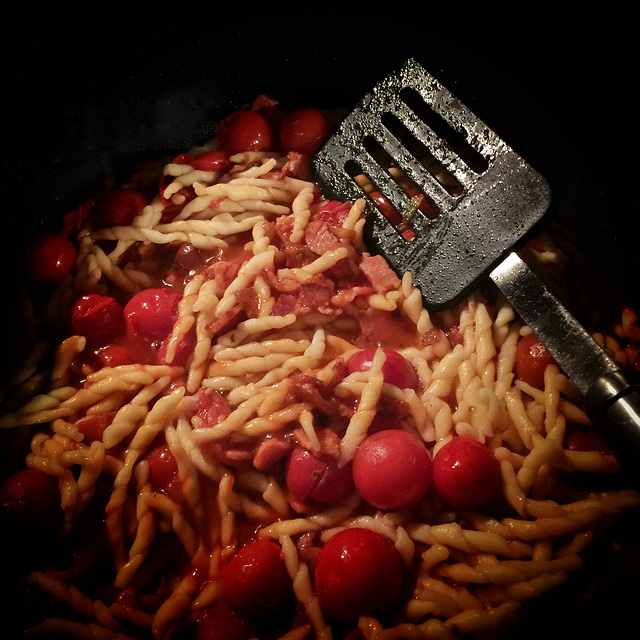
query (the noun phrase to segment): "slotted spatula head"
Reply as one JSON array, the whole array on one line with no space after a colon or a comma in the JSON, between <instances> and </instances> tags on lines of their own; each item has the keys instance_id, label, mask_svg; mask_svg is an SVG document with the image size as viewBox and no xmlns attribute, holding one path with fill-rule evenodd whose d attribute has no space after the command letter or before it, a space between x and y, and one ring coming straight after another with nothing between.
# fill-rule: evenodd
<instances>
[{"instance_id":1,"label":"slotted spatula head","mask_svg":"<svg viewBox=\"0 0 640 640\"><path fill-rule=\"evenodd\" d=\"M433 311L448 308L469 294L502 258L519 245L548 209L552 197L547 181L418 63L411 58L396 72L385 78L365 96L316 155L312 166L326 197L355 200L364 197L363 183L381 195L403 219L400 225L391 222L389 216L369 198L366 209L365 241L370 252L382 254L399 275L410 271L414 284L422 293L425 306ZM423 196L423 207L416 207Z\"/></svg>"}]
</instances>

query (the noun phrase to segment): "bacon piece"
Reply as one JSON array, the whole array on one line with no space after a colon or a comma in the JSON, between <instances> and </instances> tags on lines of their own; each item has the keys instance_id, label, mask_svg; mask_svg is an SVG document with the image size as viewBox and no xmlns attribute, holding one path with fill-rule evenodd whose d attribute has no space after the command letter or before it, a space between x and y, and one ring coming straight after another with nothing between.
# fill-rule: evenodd
<instances>
[{"instance_id":1,"label":"bacon piece","mask_svg":"<svg viewBox=\"0 0 640 640\"><path fill-rule=\"evenodd\" d=\"M266 437L256 450L253 462L254 467L259 470L265 470L271 467L288 454L291 448L291 443L284 435L273 435Z\"/></svg>"},{"instance_id":2,"label":"bacon piece","mask_svg":"<svg viewBox=\"0 0 640 640\"><path fill-rule=\"evenodd\" d=\"M275 316L284 316L292 313L296 305L297 301L297 296L285 293L279 296L271 311L270 315Z\"/></svg>"},{"instance_id":3,"label":"bacon piece","mask_svg":"<svg viewBox=\"0 0 640 640\"><path fill-rule=\"evenodd\" d=\"M331 304L335 307L344 307L359 297L367 297L376 292L371 286L354 286L347 289L341 290L332 297Z\"/></svg>"},{"instance_id":4,"label":"bacon piece","mask_svg":"<svg viewBox=\"0 0 640 640\"><path fill-rule=\"evenodd\" d=\"M341 227L347 218L352 206L351 202L329 201L318 210L315 217L317 220L321 220L330 225Z\"/></svg>"},{"instance_id":5,"label":"bacon piece","mask_svg":"<svg viewBox=\"0 0 640 640\"><path fill-rule=\"evenodd\" d=\"M198 409L196 415L201 421L203 427L211 427L216 425L231 414L232 408L228 401L222 395L215 391L207 391L202 389L197 392L196 396L198 403Z\"/></svg>"},{"instance_id":6,"label":"bacon piece","mask_svg":"<svg viewBox=\"0 0 640 640\"><path fill-rule=\"evenodd\" d=\"M305 229L304 240L306 245L316 254L320 255L338 248L343 245L340 240L330 229L328 224L324 221L315 219L310 222Z\"/></svg>"},{"instance_id":7,"label":"bacon piece","mask_svg":"<svg viewBox=\"0 0 640 640\"><path fill-rule=\"evenodd\" d=\"M239 303L235 307L224 313L207 327L210 332L212 337L225 333L235 328L242 320L246 318L246 313L244 308Z\"/></svg>"},{"instance_id":8,"label":"bacon piece","mask_svg":"<svg viewBox=\"0 0 640 640\"><path fill-rule=\"evenodd\" d=\"M336 408L335 401L333 397L333 386L323 382L315 377L299 372L291 376L290 381L290 388L287 396L287 400L286 404L292 404L298 402L307 402L313 407L324 413L330 414L334 412Z\"/></svg>"},{"instance_id":9,"label":"bacon piece","mask_svg":"<svg viewBox=\"0 0 640 640\"><path fill-rule=\"evenodd\" d=\"M397 275L390 267L384 258L379 255L372 255L363 258L360 264L360 268L367 277L378 294L385 294L390 291L399 287L401 282Z\"/></svg>"}]
</instances>

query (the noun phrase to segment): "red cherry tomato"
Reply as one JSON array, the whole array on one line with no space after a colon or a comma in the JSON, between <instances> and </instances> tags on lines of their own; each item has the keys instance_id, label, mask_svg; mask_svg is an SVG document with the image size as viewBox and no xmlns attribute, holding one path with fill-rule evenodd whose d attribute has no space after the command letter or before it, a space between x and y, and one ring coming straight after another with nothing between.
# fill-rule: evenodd
<instances>
[{"instance_id":1,"label":"red cherry tomato","mask_svg":"<svg viewBox=\"0 0 640 640\"><path fill-rule=\"evenodd\" d=\"M83 442L89 444L95 441L101 441L104 430L112 423L116 413L114 412L108 412L100 414L86 416L80 419L76 424L81 434L83 434Z\"/></svg>"},{"instance_id":2,"label":"red cherry tomato","mask_svg":"<svg viewBox=\"0 0 640 640\"><path fill-rule=\"evenodd\" d=\"M310 500L323 504L336 504L348 496L354 489L351 463L340 466L337 458L328 454L317 456L301 446L296 446L288 458L286 470L286 484L293 497L300 502Z\"/></svg>"},{"instance_id":3,"label":"red cherry tomato","mask_svg":"<svg viewBox=\"0 0 640 640\"><path fill-rule=\"evenodd\" d=\"M33 280L42 284L58 284L73 272L76 266L77 252L75 245L67 238L60 234L45 232L34 237L27 248L26 257L26 264L28 273Z\"/></svg>"},{"instance_id":4,"label":"red cherry tomato","mask_svg":"<svg viewBox=\"0 0 640 640\"><path fill-rule=\"evenodd\" d=\"M93 293L82 296L76 300L71 309L71 329L74 333L85 337L90 345L105 345L124 334L126 327L124 310L114 297Z\"/></svg>"},{"instance_id":5,"label":"red cherry tomato","mask_svg":"<svg viewBox=\"0 0 640 640\"><path fill-rule=\"evenodd\" d=\"M95 204L95 213L98 224L107 224L115 226L129 226L133 221L143 210L148 203L146 197L137 190L128 188L119 188L108 193Z\"/></svg>"},{"instance_id":6,"label":"red cherry tomato","mask_svg":"<svg viewBox=\"0 0 640 640\"><path fill-rule=\"evenodd\" d=\"M220 123L216 135L216 139L220 149L233 153L244 151L266 151L272 147L272 130L266 119L256 111L246 109L237 111L223 119Z\"/></svg>"},{"instance_id":7,"label":"red cherry tomato","mask_svg":"<svg viewBox=\"0 0 640 640\"><path fill-rule=\"evenodd\" d=\"M309 155L315 153L329 136L332 129L331 123L325 115L316 108L303 108L292 112L284 120L279 131L281 144L285 152L291 151Z\"/></svg>"},{"instance_id":8,"label":"red cherry tomato","mask_svg":"<svg viewBox=\"0 0 640 640\"><path fill-rule=\"evenodd\" d=\"M171 452L167 444L158 445L148 453L145 458L149 466L149 476L151 485L156 492L169 493L179 480L177 462L174 456Z\"/></svg>"},{"instance_id":9,"label":"red cherry tomato","mask_svg":"<svg viewBox=\"0 0 640 640\"><path fill-rule=\"evenodd\" d=\"M13 474L6 479L0 488L0 515L2 520L13 524L26 525L33 525L58 522L62 514L60 503L60 495L57 480L41 471L34 469L26 469Z\"/></svg>"},{"instance_id":10,"label":"red cherry tomato","mask_svg":"<svg viewBox=\"0 0 640 640\"><path fill-rule=\"evenodd\" d=\"M574 451L593 451L608 455L612 454L611 449L601 435L589 429L583 428L573 425L568 425L565 440L565 448Z\"/></svg>"},{"instance_id":11,"label":"red cherry tomato","mask_svg":"<svg viewBox=\"0 0 640 640\"><path fill-rule=\"evenodd\" d=\"M420 382L416 371L412 364L396 351L389 349L383 349L386 358L382 366L382 370L384 382L394 385L401 388L410 388L416 390L419 388ZM349 373L362 372L370 370L377 350L375 347L356 352L348 361L348 369Z\"/></svg>"},{"instance_id":12,"label":"red cherry tomato","mask_svg":"<svg viewBox=\"0 0 640 640\"><path fill-rule=\"evenodd\" d=\"M192 354L196 341L195 331L191 330L181 338L177 345L171 362L168 362L167 357L168 346L171 336L167 336L160 347L158 354L159 362L176 366L186 366L190 355Z\"/></svg>"},{"instance_id":13,"label":"red cherry tomato","mask_svg":"<svg viewBox=\"0 0 640 640\"><path fill-rule=\"evenodd\" d=\"M525 382L536 388L540 389L544 389L544 376L546 368L551 365L557 365L556 361L539 339L535 334L531 333L521 338L517 347L514 371L517 378Z\"/></svg>"},{"instance_id":14,"label":"red cherry tomato","mask_svg":"<svg viewBox=\"0 0 640 640\"><path fill-rule=\"evenodd\" d=\"M134 328L144 337L151 341L162 340L171 332L177 316L177 306L182 296L179 292L169 288L151 288L136 293L126 304L124 310L126 316L131 322Z\"/></svg>"},{"instance_id":15,"label":"red cherry tomato","mask_svg":"<svg viewBox=\"0 0 640 640\"><path fill-rule=\"evenodd\" d=\"M328 615L345 622L353 622L360 616L374 616L379 619L392 612L398 603L403 590L404 570L401 556L390 539L380 533L364 528L343 529L334 535L318 553L315 571L315 587L317 596L321 606Z\"/></svg>"},{"instance_id":16,"label":"red cherry tomato","mask_svg":"<svg viewBox=\"0 0 640 640\"><path fill-rule=\"evenodd\" d=\"M458 436L442 447L433 459L433 483L437 492L454 508L469 509L478 509L486 505L499 495L501 487L501 470L497 460L489 448L482 443L470 437Z\"/></svg>"},{"instance_id":17,"label":"red cherry tomato","mask_svg":"<svg viewBox=\"0 0 640 640\"><path fill-rule=\"evenodd\" d=\"M208 171L225 172L231 169L234 163L230 161L230 155L228 151L222 150L212 150L204 153L191 161L192 166L197 170Z\"/></svg>"},{"instance_id":18,"label":"red cherry tomato","mask_svg":"<svg viewBox=\"0 0 640 640\"><path fill-rule=\"evenodd\" d=\"M415 504L424 497L431 485L432 477L432 464L430 456L423 442L411 433L397 429L388 429L370 435L358 446L353 463L353 475L356 488L362 497L373 506L386 510L396 510L406 508Z\"/></svg>"},{"instance_id":19,"label":"red cherry tomato","mask_svg":"<svg viewBox=\"0 0 640 640\"><path fill-rule=\"evenodd\" d=\"M196 622L195 640L249 640L254 637L254 630L252 625L245 619L232 609L228 603L222 601L218 601L208 607L198 618Z\"/></svg>"},{"instance_id":20,"label":"red cherry tomato","mask_svg":"<svg viewBox=\"0 0 640 640\"><path fill-rule=\"evenodd\" d=\"M292 582L289 576L280 546L274 542L266 540L257 540L242 547L232 559L224 570L223 579L224 588L231 601L234 608L241 614L251 618L265 618L276 615L286 603L292 592Z\"/></svg>"}]
</instances>

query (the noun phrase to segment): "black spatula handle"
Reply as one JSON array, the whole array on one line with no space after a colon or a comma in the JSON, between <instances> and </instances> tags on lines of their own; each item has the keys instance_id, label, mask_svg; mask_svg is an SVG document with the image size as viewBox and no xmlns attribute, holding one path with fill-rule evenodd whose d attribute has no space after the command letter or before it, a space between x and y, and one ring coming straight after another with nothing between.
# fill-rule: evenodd
<instances>
[{"instance_id":1,"label":"black spatula handle","mask_svg":"<svg viewBox=\"0 0 640 640\"><path fill-rule=\"evenodd\" d=\"M551 353L565 373L585 396L587 410L594 423L622 464L640 479L640 372L622 369L604 350L540 279L517 253L511 252L489 275L521 316Z\"/></svg>"}]
</instances>

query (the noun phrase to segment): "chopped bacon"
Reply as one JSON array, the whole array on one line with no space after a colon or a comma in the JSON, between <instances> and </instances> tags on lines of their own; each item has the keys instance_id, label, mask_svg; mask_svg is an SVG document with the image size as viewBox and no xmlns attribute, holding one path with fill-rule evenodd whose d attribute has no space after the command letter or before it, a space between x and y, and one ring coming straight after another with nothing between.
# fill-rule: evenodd
<instances>
[{"instance_id":1,"label":"chopped bacon","mask_svg":"<svg viewBox=\"0 0 640 640\"><path fill-rule=\"evenodd\" d=\"M207 427L215 426L222 420L229 416L231 412L231 406L227 400L222 395L215 391L208 391L201 388L196 395L198 402L198 409L196 415L202 422L202 426Z\"/></svg>"},{"instance_id":2,"label":"chopped bacon","mask_svg":"<svg viewBox=\"0 0 640 640\"><path fill-rule=\"evenodd\" d=\"M254 287L251 286L239 291L235 294L237 303L241 306L249 318L254 318L259 316L260 310L260 299Z\"/></svg>"},{"instance_id":3,"label":"chopped bacon","mask_svg":"<svg viewBox=\"0 0 640 640\"><path fill-rule=\"evenodd\" d=\"M320 446L320 452L313 452L319 454L326 454L336 458L340 457L340 450L341 438L336 432L329 428L317 428L316 433ZM303 429L297 429L292 433L297 443L306 449L313 450L316 443L312 443Z\"/></svg>"},{"instance_id":4,"label":"chopped bacon","mask_svg":"<svg viewBox=\"0 0 640 640\"><path fill-rule=\"evenodd\" d=\"M271 311L271 316L285 316L293 312L297 302L297 296L290 294L285 293L279 296Z\"/></svg>"},{"instance_id":5,"label":"chopped bacon","mask_svg":"<svg viewBox=\"0 0 640 640\"><path fill-rule=\"evenodd\" d=\"M259 470L265 470L271 467L287 455L291 448L291 444L289 439L282 435L270 435L265 438L256 450L253 462L254 467Z\"/></svg>"},{"instance_id":6,"label":"chopped bacon","mask_svg":"<svg viewBox=\"0 0 640 640\"><path fill-rule=\"evenodd\" d=\"M218 440L211 440L203 443L200 448L204 456L210 461L225 464L229 466L236 466L242 463L253 460L256 449L256 442L252 439L244 441L236 441L229 436Z\"/></svg>"},{"instance_id":7,"label":"chopped bacon","mask_svg":"<svg viewBox=\"0 0 640 640\"><path fill-rule=\"evenodd\" d=\"M359 297L367 297L376 292L371 286L354 286L347 289L341 290L332 297L331 302L334 307L344 307Z\"/></svg>"},{"instance_id":8,"label":"chopped bacon","mask_svg":"<svg viewBox=\"0 0 640 640\"><path fill-rule=\"evenodd\" d=\"M342 202L333 200L328 202L321 207L316 214L315 218L329 224L329 225L341 227L347 218L352 206L351 202Z\"/></svg>"},{"instance_id":9,"label":"chopped bacon","mask_svg":"<svg viewBox=\"0 0 640 640\"><path fill-rule=\"evenodd\" d=\"M425 346L429 346L434 345L440 342L443 337L446 337L445 333L440 329L435 327L428 330L423 334L422 339L422 344Z\"/></svg>"},{"instance_id":10,"label":"chopped bacon","mask_svg":"<svg viewBox=\"0 0 640 640\"><path fill-rule=\"evenodd\" d=\"M340 240L330 229L328 223L318 219L310 221L306 228L304 238L306 244L315 254L322 255L327 252L338 248L343 244Z\"/></svg>"},{"instance_id":11,"label":"chopped bacon","mask_svg":"<svg viewBox=\"0 0 640 640\"><path fill-rule=\"evenodd\" d=\"M363 258L360 264L360 268L370 281L377 293L384 294L399 287L401 281L396 274L390 267L384 258L379 255L372 255Z\"/></svg>"},{"instance_id":12,"label":"chopped bacon","mask_svg":"<svg viewBox=\"0 0 640 640\"><path fill-rule=\"evenodd\" d=\"M464 340L464 337L458 326L452 326L449 330L445 332L448 339L452 347L454 347L459 344L463 344Z\"/></svg>"},{"instance_id":13,"label":"chopped bacon","mask_svg":"<svg viewBox=\"0 0 640 640\"><path fill-rule=\"evenodd\" d=\"M324 413L329 414L334 413L336 408L335 401L333 397L333 385L325 383L315 377L300 372L291 376L290 381L290 386L287 399L287 404L292 404L296 402L307 402L314 408L319 410Z\"/></svg>"},{"instance_id":14,"label":"chopped bacon","mask_svg":"<svg viewBox=\"0 0 640 640\"><path fill-rule=\"evenodd\" d=\"M246 318L246 313L244 308L239 304L224 313L207 327L212 337L225 333L235 328L242 320Z\"/></svg>"},{"instance_id":15,"label":"chopped bacon","mask_svg":"<svg viewBox=\"0 0 640 640\"><path fill-rule=\"evenodd\" d=\"M290 176L304 180L310 180L310 172L311 156L292 151L287 154L287 162L282 166L281 170L273 175L280 179Z\"/></svg>"}]
</instances>

